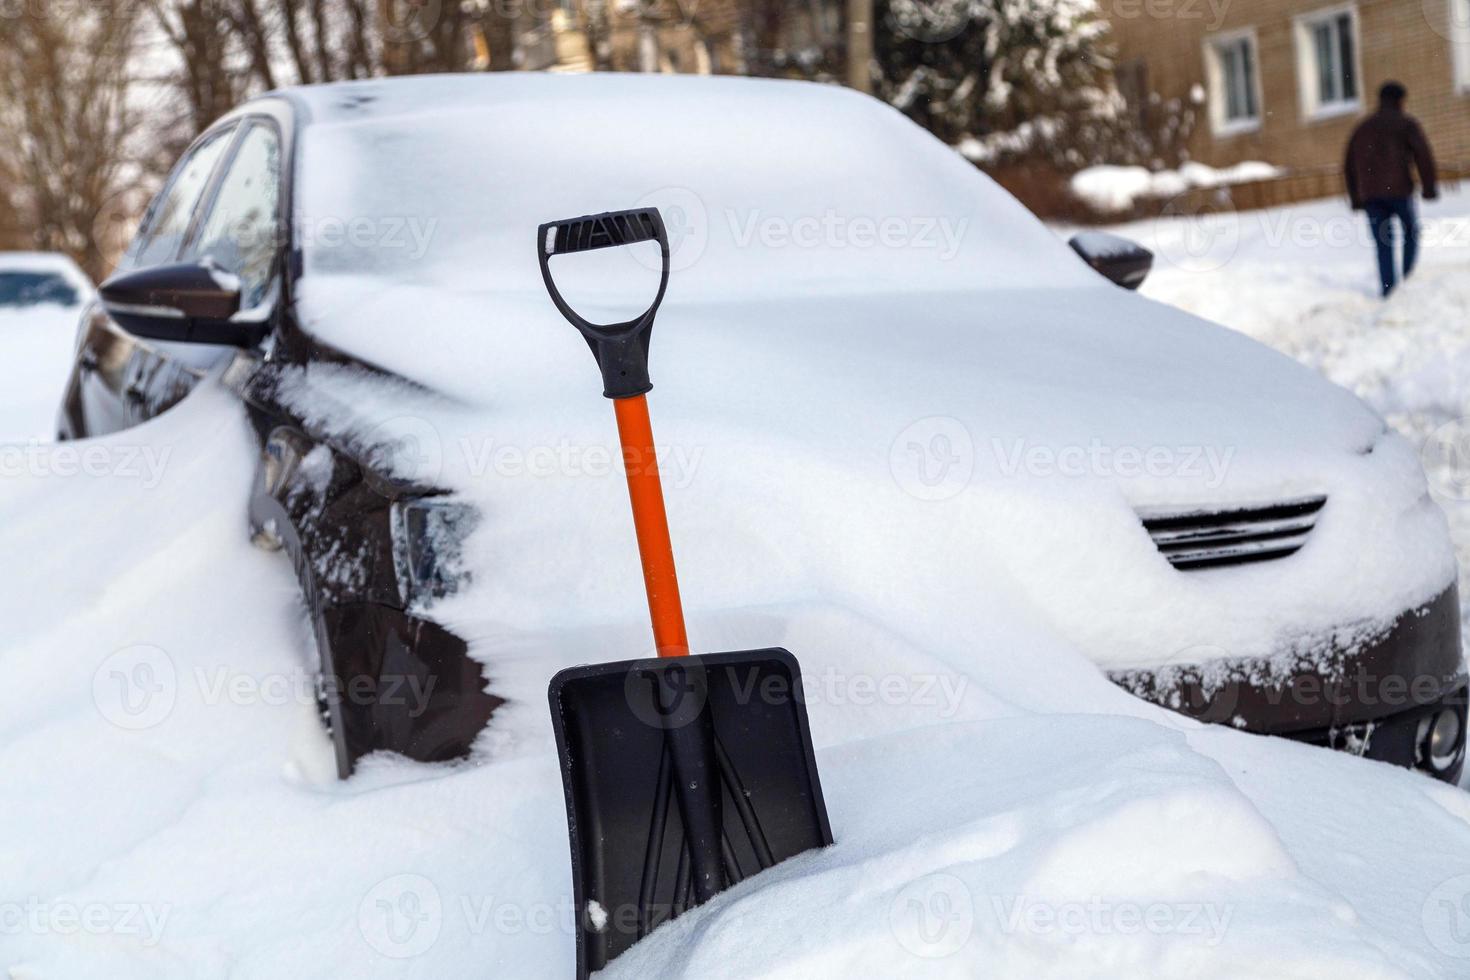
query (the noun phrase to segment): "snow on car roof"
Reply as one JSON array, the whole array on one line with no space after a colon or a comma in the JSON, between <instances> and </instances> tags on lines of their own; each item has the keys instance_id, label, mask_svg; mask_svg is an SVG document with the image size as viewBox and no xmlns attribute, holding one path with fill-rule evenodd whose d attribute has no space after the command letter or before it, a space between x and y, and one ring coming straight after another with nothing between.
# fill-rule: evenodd
<instances>
[{"instance_id":1,"label":"snow on car roof","mask_svg":"<svg viewBox=\"0 0 1470 980\"><path fill-rule=\"evenodd\" d=\"M866 291L1096 283L1034 216L958 155L890 107L837 86L750 79L601 74L594 76L496 74L422 77L345 83L293 90L308 115L297 165L297 234L307 273L434 281L455 288L521 291L540 287L532 244L537 225L550 220L650 204L661 207L670 226L681 292L706 296ZM614 280L640 271L625 255L606 272Z\"/></svg>"},{"instance_id":2,"label":"snow on car roof","mask_svg":"<svg viewBox=\"0 0 1470 980\"><path fill-rule=\"evenodd\" d=\"M89 292L93 286L88 278L70 257L60 253L31 251L0 251L0 272L13 271L53 272L62 276L80 289Z\"/></svg>"}]
</instances>

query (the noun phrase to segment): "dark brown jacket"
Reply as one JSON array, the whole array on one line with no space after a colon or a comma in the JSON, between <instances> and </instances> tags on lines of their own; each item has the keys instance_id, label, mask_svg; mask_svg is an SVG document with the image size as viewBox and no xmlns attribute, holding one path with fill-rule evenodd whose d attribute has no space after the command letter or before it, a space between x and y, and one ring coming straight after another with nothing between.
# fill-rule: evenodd
<instances>
[{"instance_id":1,"label":"dark brown jacket","mask_svg":"<svg viewBox=\"0 0 1470 980\"><path fill-rule=\"evenodd\" d=\"M1410 169L1411 161L1419 172L1425 199L1437 198L1437 181L1434 160L1429 144L1417 120L1398 109L1382 107L1358 125L1348 144L1345 167L1348 194L1354 209L1361 209L1367 201L1384 198L1400 198L1412 196L1415 186Z\"/></svg>"}]
</instances>

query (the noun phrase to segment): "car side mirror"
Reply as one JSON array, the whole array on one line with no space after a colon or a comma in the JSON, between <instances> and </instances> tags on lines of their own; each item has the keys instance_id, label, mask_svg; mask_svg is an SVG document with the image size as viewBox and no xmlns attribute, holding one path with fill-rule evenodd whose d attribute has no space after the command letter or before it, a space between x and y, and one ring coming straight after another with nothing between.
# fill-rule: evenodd
<instances>
[{"instance_id":1,"label":"car side mirror","mask_svg":"<svg viewBox=\"0 0 1470 980\"><path fill-rule=\"evenodd\" d=\"M1143 283L1152 267L1153 253L1133 241L1110 233L1098 231L1084 231L1073 236L1069 241L1071 248L1092 268L1105 278L1123 288L1135 290Z\"/></svg>"},{"instance_id":2,"label":"car side mirror","mask_svg":"<svg viewBox=\"0 0 1470 980\"><path fill-rule=\"evenodd\" d=\"M251 347L263 339L269 328L264 318L240 316L241 285L238 278L207 259L201 262L190 262L151 267L114 276L99 287L101 301L108 314L128 332L143 338L167 341Z\"/></svg>"}]
</instances>

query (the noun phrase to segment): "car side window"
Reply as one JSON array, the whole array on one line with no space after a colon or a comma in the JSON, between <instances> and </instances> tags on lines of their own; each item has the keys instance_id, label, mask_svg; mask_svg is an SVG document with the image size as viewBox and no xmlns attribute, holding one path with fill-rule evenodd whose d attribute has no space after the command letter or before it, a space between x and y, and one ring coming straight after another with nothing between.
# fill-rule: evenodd
<instances>
[{"instance_id":1,"label":"car side window","mask_svg":"<svg viewBox=\"0 0 1470 980\"><path fill-rule=\"evenodd\" d=\"M211 258L221 267L237 275L241 281L241 309L248 309L260 303L267 289L280 237L278 210L280 190L280 140L274 128L264 124L253 124L245 133L195 239L185 252L187 258Z\"/></svg>"},{"instance_id":2,"label":"car side window","mask_svg":"<svg viewBox=\"0 0 1470 980\"><path fill-rule=\"evenodd\" d=\"M194 148L177 166L162 195L151 210L147 226L140 234L133 261L139 267L169 263L175 260L187 234L193 214L220 157L231 141L235 131L231 128L212 134Z\"/></svg>"}]
</instances>

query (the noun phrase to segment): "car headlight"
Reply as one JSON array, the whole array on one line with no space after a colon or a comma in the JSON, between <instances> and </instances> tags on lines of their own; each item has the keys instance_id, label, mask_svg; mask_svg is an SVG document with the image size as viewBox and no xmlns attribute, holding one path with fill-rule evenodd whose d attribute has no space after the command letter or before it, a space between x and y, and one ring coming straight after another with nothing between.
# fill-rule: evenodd
<instances>
[{"instance_id":1,"label":"car headlight","mask_svg":"<svg viewBox=\"0 0 1470 980\"><path fill-rule=\"evenodd\" d=\"M1453 706L1447 706L1424 718L1419 725L1419 751L1421 759L1436 771L1447 771L1457 763L1464 749L1463 726L1458 709Z\"/></svg>"},{"instance_id":2,"label":"car headlight","mask_svg":"<svg viewBox=\"0 0 1470 980\"><path fill-rule=\"evenodd\" d=\"M422 608L433 601L454 593L467 582L469 576L463 564L463 544L478 522L479 514L475 507L446 498L430 497L392 502L389 513L394 565L400 596L406 609Z\"/></svg>"}]
</instances>

